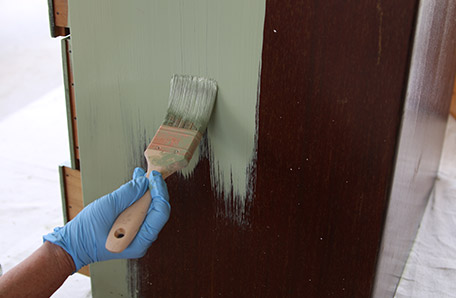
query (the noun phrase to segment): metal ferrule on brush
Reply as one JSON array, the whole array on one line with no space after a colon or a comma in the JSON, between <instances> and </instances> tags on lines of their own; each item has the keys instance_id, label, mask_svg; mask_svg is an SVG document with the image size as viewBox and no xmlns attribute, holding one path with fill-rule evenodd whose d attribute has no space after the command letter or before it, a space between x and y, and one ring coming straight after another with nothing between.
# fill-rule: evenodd
<instances>
[{"instance_id":1,"label":"metal ferrule on brush","mask_svg":"<svg viewBox=\"0 0 456 298\"><path fill-rule=\"evenodd\" d=\"M148 148L149 149L157 150L174 154L182 155L188 162L192 158L193 154L201 140L202 136L200 132L198 131L181 128L178 128L165 125L161 125L154 137Z\"/></svg>"},{"instance_id":2,"label":"metal ferrule on brush","mask_svg":"<svg viewBox=\"0 0 456 298\"><path fill-rule=\"evenodd\" d=\"M179 128L165 125L161 125L145 152L145 156L151 168L155 166L158 171L162 172L163 176L167 176L187 166L201 140L202 135L199 131L182 128Z\"/></svg>"},{"instance_id":3,"label":"metal ferrule on brush","mask_svg":"<svg viewBox=\"0 0 456 298\"><path fill-rule=\"evenodd\" d=\"M145 155L148 162L148 172L155 170L162 173L163 179L188 165L202 137L210 117L214 103L217 90L217 86L214 80L199 77L184 75L174 75L171 80L171 86L167 114L163 123L145 152Z\"/></svg>"}]
</instances>

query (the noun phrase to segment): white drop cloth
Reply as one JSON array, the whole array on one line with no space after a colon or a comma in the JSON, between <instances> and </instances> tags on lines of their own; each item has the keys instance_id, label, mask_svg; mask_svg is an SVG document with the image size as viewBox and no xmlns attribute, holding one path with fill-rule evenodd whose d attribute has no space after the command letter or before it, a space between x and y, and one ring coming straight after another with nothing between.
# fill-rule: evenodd
<instances>
[{"instance_id":1,"label":"white drop cloth","mask_svg":"<svg viewBox=\"0 0 456 298\"><path fill-rule=\"evenodd\" d=\"M432 194L427 207L413 247L396 293L397 298L411 297L418 298L435 298L456 297L456 119L449 117L438 177Z\"/></svg>"}]
</instances>

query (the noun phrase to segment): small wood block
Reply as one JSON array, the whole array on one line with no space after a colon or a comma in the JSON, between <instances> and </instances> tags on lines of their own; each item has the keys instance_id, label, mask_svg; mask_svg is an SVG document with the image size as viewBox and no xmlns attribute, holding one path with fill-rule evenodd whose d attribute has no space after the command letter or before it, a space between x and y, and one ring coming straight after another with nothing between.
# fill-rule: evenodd
<instances>
[{"instance_id":1,"label":"small wood block","mask_svg":"<svg viewBox=\"0 0 456 298\"><path fill-rule=\"evenodd\" d=\"M58 27L68 27L68 0L53 0L54 9L54 13L55 25Z\"/></svg>"},{"instance_id":2,"label":"small wood block","mask_svg":"<svg viewBox=\"0 0 456 298\"><path fill-rule=\"evenodd\" d=\"M72 169L68 167L63 167L64 181L64 186L66 205L66 209L68 221L72 220L83 208L83 202L81 180L81 176L79 170Z\"/></svg>"},{"instance_id":3,"label":"small wood block","mask_svg":"<svg viewBox=\"0 0 456 298\"><path fill-rule=\"evenodd\" d=\"M70 34L68 22L68 0L48 0L49 14L50 29L52 37L62 36L66 36Z\"/></svg>"}]
</instances>

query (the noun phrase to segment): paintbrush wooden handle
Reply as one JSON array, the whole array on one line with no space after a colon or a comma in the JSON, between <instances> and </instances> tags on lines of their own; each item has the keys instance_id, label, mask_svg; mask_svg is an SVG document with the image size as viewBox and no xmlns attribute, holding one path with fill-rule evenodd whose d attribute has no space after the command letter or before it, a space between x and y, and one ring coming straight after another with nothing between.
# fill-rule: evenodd
<instances>
[{"instance_id":1,"label":"paintbrush wooden handle","mask_svg":"<svg viewBox=\"0 0 456 298\"><path fill-rule=\"evenodd\" d=\"M213 108L217 91L217 83L213 80L199 77L174 75L171 81L171 87L170 98L167 116L144 153L148 164L148 177L151 171L155 170L161 173L164 179L173 173L187 166L202 138L201 132L204 132ZM106 249L117 254L128 247L135 237L145 218L151 202L150 190L145 195L121 213L114 223L107 237Z\"/></svg>"},{"instance_id":2,"label":"paintbrush wooden handle","mask_svg":"<svg viewBox=\"0 0 456 298\"><path fill-rule=\"evenodd\" d=\"M144 195L120 214L115 221L108 235L105 246L108 251L115 253L119 253L126 249L134 239L140 228L147 214L151 201L151 197L150 190L147 190ZM148 170L147 177L149 177L151 171L155 170L162 173L163 180L173 173L175 173L167 169L160 167L149 165Z\"/></svg>"},{"instance_id":3,"label":"paintbrush wooden handle","mask_svg":"<svg viewBox=\"0 0 456 298\"><path fill-rule=\"evenodd\" d=\"M197 131L161 125L152 141L144 153L148 164L147 178L150 174L154 170L161 173L164 179L187 165L200 141L202 137L201 133ZM120 214L114 223L108 235L106 243L106 249L111 252L115 253L119 253L129 246L135 237L144 220L150 205L151 200L150 191L147 191L146 194Z\"/></svg>"},{"instance_id":4,"label":"paintbrush wooden handle","mask_svg":"<svg viewBox=\"0 0 456 298\"><path fill-rule=\"evenodd\" d=\"M106 249L111 252L115 253L119 253L128 247L135 237L145 218L151 202L151 195L149 189L140 199L126 209L118 216L109 233L106 243Z\"/></svg>"}]
</instances>

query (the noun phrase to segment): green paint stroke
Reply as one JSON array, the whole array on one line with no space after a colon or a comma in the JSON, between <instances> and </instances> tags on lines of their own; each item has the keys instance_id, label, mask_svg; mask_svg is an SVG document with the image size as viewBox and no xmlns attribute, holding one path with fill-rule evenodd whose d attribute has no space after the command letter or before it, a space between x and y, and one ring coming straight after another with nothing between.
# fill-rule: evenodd
<instances>
[{"instance_id":1,"label":"green paint stroke","mask_svg":"<svg viewBox=\"0 0 456 298\"><path fill-rule=\"evenodd\" d=\"M214 78L218 83L218 94L211 120L208 127L209 156L211 167L211 178L212 186L218 197L225 199L225 209L221 215L239 224L249 223L245 211L245 204L252 191L249 187L249 175L255 153L256 141L256 111L257 103L265 7L265 1L238 1L175 1L169 4L172 12L168 21L170 33L172 54L171 61L173 70L178 73L199 75ZM196 151L190 165L182 172L185 177L190 177L199 157L200 151Z\"/></svg>"},{"instance_id":2,"label":"green paint stroke","mask_svg":"<svg viewBox=\"0 0 456 298\"><path fill-rule=\"evenodd\" d=\"M245 210L245 203L252 191L248 189L249 173L255 153L256 118L258 71L260 66L265 8L265 0L137 0L133 1L113 0L69 0L69 8L71 33L73 72L75 83L83 194L85 205L111 191L130 179L133 168L145 162L143 152L165 117L169 88L169 80L173 74L189 74L214 78L219 86L218 97L208 129L208 149L203 153L210 157L212 186L218 197L231 207L220 211L218 216L223 216L235 223L242 224L248 223ZM94 287L94 297L125 297L131 294L136 296L136 290L128 289L130 279L125 262L105 262L96 265L91 273ZM192 174L192 165L183 173L187 178ZM194 167L199 158L198 150L192 162Z\"/></svg>"},{"instance_id":3,"label":"green paint stroke","mask_svg":"<svg viewBox=\"0 0 456 298\"><path fill-rule=\"evenodd\" d=\"M238 223L245 222L245 202L251 192L248 188L249 172L255 151L256 117L259 77L258 73L261 59L265 4L265 0L201 0L197 1L179 0L162 1L140 0L134 2L115 0L99 0L88 12L86 8L92 5L88 0L70 1L71 10L74 70L78 110L82 117L80 126L82 163L87 174L85 180L97 177L98 184L92 186L88 181L84 194L99 193L102 187L108 189L121 178L115 173L125 173L124 179L128 178L132 169L143 159L143 144L150 141L164 118L169 90L169 80L173 74L191 74L215 79L218 84L218 96L208 129L209 153L212 186L218 197L225 200L228 208L221 214ZM188 179L199 159L198 149L191 163L182 173ZM101 150L107 144L116 144L116 150L108 152ZM116 160L106 171L107 159ZM91 161L96 155L98 159L96 165ZM107 155L102 157L95 154Z\"/></svg>"}]
</instances>

